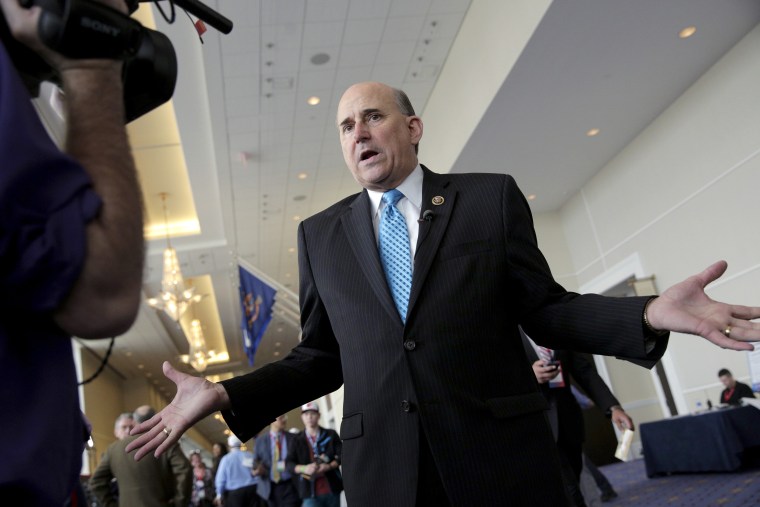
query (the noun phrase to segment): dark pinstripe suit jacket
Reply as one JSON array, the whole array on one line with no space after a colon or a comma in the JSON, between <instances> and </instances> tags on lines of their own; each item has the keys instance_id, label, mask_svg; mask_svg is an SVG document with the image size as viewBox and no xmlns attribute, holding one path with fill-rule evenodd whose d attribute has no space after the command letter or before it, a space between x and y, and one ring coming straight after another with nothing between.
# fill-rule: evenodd
<instances>
[{"instance_id":1,"label":"dark pinstripe suit jacket","mask_svg":"<svg viewBox=\"0 0 760 507\"><path fill-rule=\"evenodd\" d=\"M344 416L341 428L345 487L349 504L360 507L413 507L415 500L420 428L424 429L447 491L455 506L560 505L566 500L558 469L555 446L544 415L546 402L538 392L517 328L520 322L531 337L549 347L580 350L630 358L650 367L662 355L668 339L659 340L653 352L646 354L642 313L646 298L608 298L568 293L553 280L547 263L538 248L528 205L511 176L487 174L438 175L424 168L423 210L432 209L435 218L421 222L406 326L399 319L380 265L366 191L348 198L303 222L299 229L300 298L303 340L286 358L247 375L223 382L234 408L224 414L231 430L246 439L283 412L345 385ZM443 204L432 205L433 196L443 197Z\"/></svg>"}]
</instances>

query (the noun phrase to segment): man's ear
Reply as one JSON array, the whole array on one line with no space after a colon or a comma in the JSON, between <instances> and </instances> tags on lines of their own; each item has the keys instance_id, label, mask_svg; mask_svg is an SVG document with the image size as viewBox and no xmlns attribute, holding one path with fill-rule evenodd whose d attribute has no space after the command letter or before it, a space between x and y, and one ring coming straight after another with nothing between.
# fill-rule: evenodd
<instances>
[{"instance_id":1,"label":"man's ear","mask_svg":"<svg viewBox=\"0 0 760 507\"><path fill-rule=\"evenodd\" d=\"M423 123L421 119L417 116L412 115L407 117L407 121L411 139L412 145L418 145L422 137L423 131Z\"/></svg>"}]
</instances>

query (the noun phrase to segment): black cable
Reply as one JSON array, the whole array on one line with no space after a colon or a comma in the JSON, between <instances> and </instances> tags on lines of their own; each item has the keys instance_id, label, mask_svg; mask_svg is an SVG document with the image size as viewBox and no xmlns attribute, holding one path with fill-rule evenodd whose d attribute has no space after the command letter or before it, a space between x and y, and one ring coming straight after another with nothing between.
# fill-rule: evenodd
<instances>
[{"instance_id":1,"label":"black cable","mask_svg":"<svg viewBox=\"0 0 760 507\"><path fill-rule=\"evenodd\" d=\"M199 39L202 45L204 42L201 35L197 30L197 26L195 25L196 21L194 21L192 17L187 11L188 10L183 9L183 10L189 19L190 19L191 23L198 34Z\"/></svg>"},{"instance_id":2,"label":"black cable","mask_svg":"<svg viewBox=\"0 0 760 507\"><path fill-rule=\"evenodd\" d=\"M174 2L173 0L169 0L170 10L171 16L172 17L168 18L160 5L158 0L154 0L154 3L157 9L168 24L174 23L176 16Z\"/></svg>"},{"instance_id":3,"label":"black cable","mask_svg":"<svg viewBox=\"0 0 760 507\"><path fill-rule=\"evenodd\" d=\"M84 385L94 380L104 369L107 364L109 358L113 348L115 341L115 336L112 336L108 349L99 367L93 374L91 377L78 383L78 387Z\"/></svg>"}]
</instances>

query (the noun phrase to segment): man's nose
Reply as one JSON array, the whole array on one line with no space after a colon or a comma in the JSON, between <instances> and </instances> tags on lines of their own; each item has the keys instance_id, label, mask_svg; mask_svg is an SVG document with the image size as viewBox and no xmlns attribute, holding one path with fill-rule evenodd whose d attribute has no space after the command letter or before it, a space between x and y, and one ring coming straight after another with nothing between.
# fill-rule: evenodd
<instances>
[{"instance_id":1,"label":"man's nose","mask_svg":"<svg viewBox=\"0 0 760 507\"><path fill-rule=\"evenodd\" d=\"M365 140L369 137L369 129L363 123L359 122L354 126L353 136L354 135L355 142L359 142Z\"/></svg>"}]
</instances>

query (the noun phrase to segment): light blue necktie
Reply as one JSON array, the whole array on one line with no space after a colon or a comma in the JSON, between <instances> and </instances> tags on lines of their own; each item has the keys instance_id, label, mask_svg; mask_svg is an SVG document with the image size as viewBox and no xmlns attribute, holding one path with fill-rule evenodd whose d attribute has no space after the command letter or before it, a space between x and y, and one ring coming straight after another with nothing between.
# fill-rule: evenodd
<instances>
[{"instance_id":1,"label":"light blue necktie","mask_svg":"<svg viewBox=\"0 0 760 507\"><path fill-rule=\"evenodd\" d=\"M394 302L403 322L405 323L412 280L412 272L409 236L406 221L403 215L394 205L405 196L400 191L393 189L384 193L382 197L385 206L381 216L378 235L380 258Z\"/></svg>"}]
</instances>

